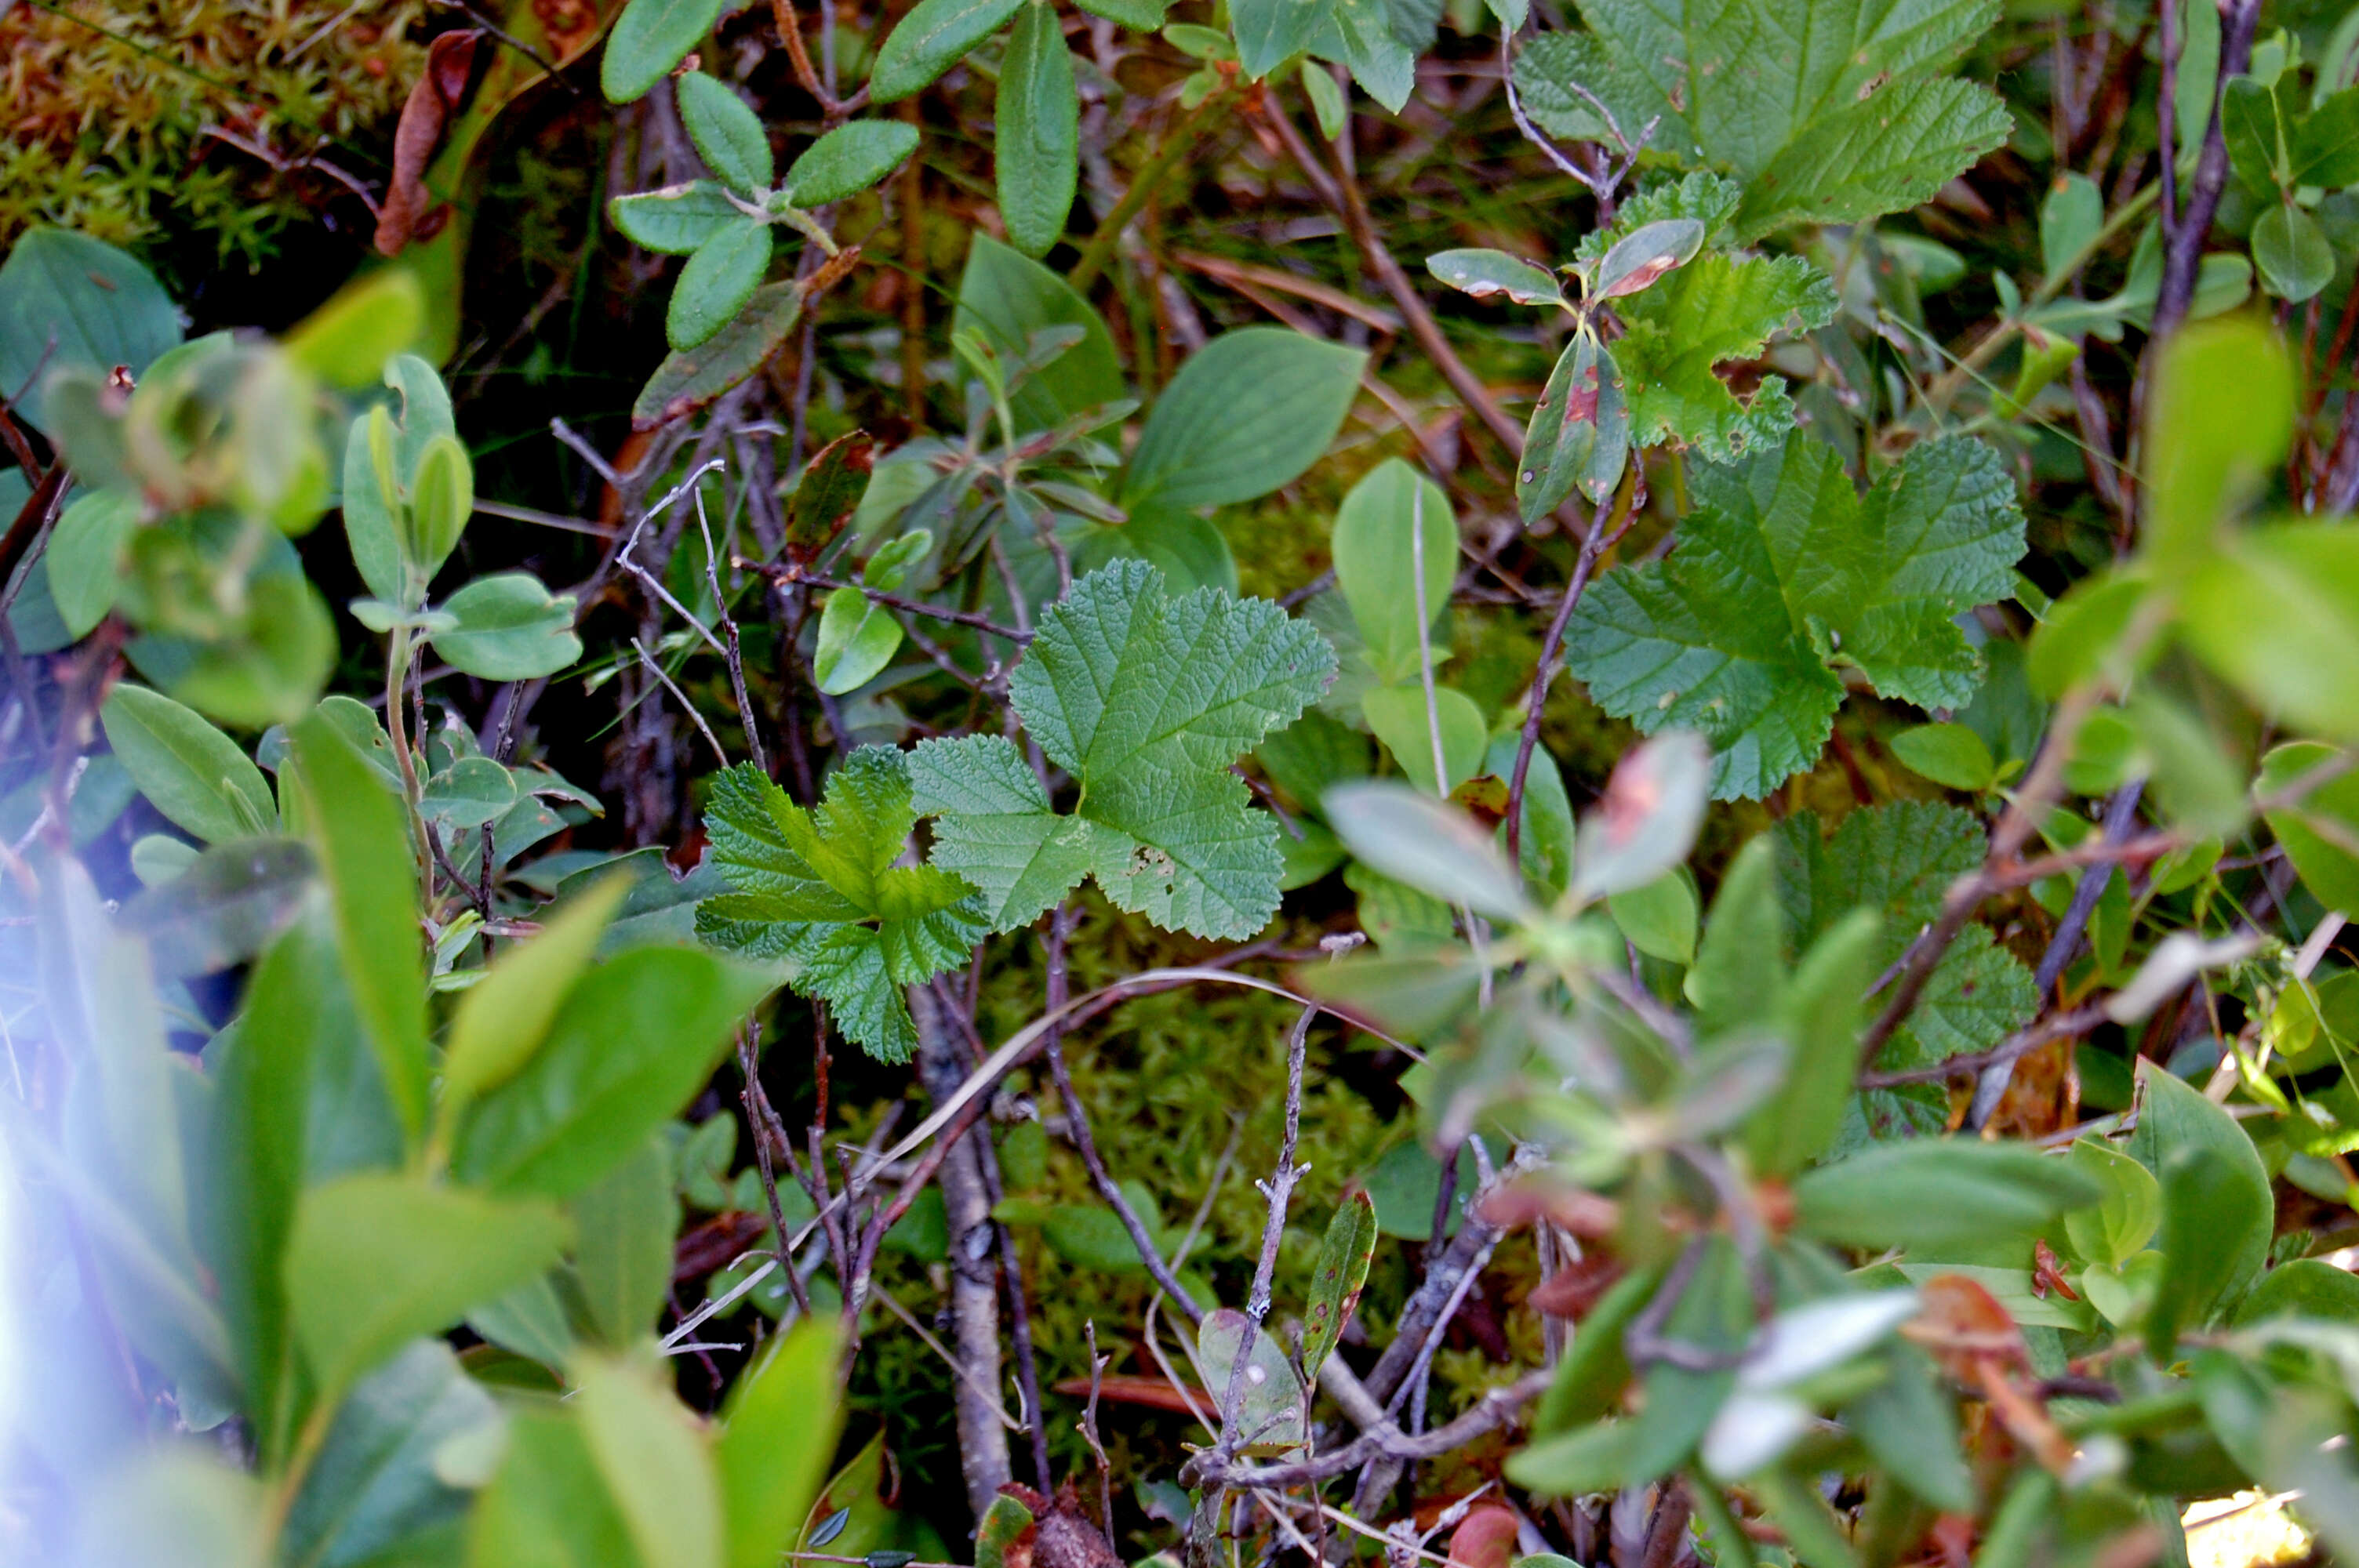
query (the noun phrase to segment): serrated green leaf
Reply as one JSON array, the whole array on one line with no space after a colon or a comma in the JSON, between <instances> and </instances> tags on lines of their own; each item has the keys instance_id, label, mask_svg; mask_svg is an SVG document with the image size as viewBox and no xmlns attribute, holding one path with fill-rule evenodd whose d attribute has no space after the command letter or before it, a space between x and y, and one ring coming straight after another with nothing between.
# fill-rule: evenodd
<instances>
[{"instance_id":1,"label":"serrated green leaf","mask_svg":"<svg viewBox=\"0 0 2359 1568\"><path fill-rule=\"evenodd\" d=\"M768 188L774 174L773 157L760 119L735 92L715 78L701 70L683 73L675 82L676 102L683 125L706 165L725 185L744 195Z\"/></svg>"},{"instance_id":2,"label":"serrated green leaf","mask_svg":"<svg viewBox=\"0 0 2359 1568\"><path fill-rule=\"evenodd\" d=\"M1059 815L1013 743L995 736L924 741L910 756L919 813L938 817L934 861L975 883L995 930L1027 924L1090 874L1116 905L1201 936L1240 937L1256 933L1277 909L1281 866L1275 819L1249 810L1250 791L1228 768L1268 732L1292 721L1324 688L1335 667L1334 654L1317 633L1265 600L1242 600L1211 588L1171 598L1158 571L1142 562L1121 562L1080 579L1064 600L1044 616L1009 687L1023 728L1082 789L1074 812Z\"/></svg>"},{"instance_id":3,"label":"serrated green leaf","mask_svg":"<svg viewBox=\"0 0 2359 1568\"><path fill-rule=\"evenodd\" d=\"M1797 950L1818 940L1853 910L1864 909L1880 917L1881 935L1870 958L1871 976L1895 963L1940 912L1946 891L1957 878L1979 870L1986 848L1984 832L1972 813L1932 803L1900 802L1851 813L1826 837L1815 814L1796 814L1774 828L1778 900ZM1916 1009L1887 1043L1876 1064L1886 1070L1905 1070L1988 1049L2033 1015L2038 1000L2027 968L1978 925L1966 927L1944 955Z\"/></svg>"},{"instance_id":4,"label":"serrated green leaf","mask_svg":"<svg viewBox=\"0 0 2359 1568\"><path fill-rule=\"evenodd\" d=\"M608 35L601 65L601 88L610 103L625 103L643 97L710 34L720 13L721 0L629 0Z\"/></svg>"},{"instance_id":5,"label":"serrated green leaf","mask_svg":"<svg viewBox=\"0 0 2359 1568\"><path fill-rule=\"evenodd\" d=\"M1667 560L1607 573L1582 601L1566 637L1568 664L1603 708L1652 733L1667 726L1699 730L1715 744L1714 798L1756 798L1816 760L1843 692L1832 665L1854 665L1879 693L1929 708L1963 706L1980 682L1980 659L1952 619L1967 609L2010 596L2025 526L2006 467L1995 452L1968 438L1922 442L1865 497L1854 493L1833 449L1798 435L1783 449L1726 470L1695 470L1696 510L1680 524L1680 542Z\"/></svg>"},{"instance_id":6,"label":"serrated green leaf","mask_svg":"<svg viewBox=\"0 0 2359 1568\"><path fill-rule=\"evenodd\" d=\"M1003 63L996 98L996 132L994 147L997 198L1011 243L1029 256L1042 256L1061 239L1077 188L1079 101L1075 92L1072 63L1055 6L1045 0L1034 0L1018 14Z\"/></svg>"},{"instance_id":7,"label":"serrated green leaf","mask_svg":"<svg viewBox=\"0 0 2359 1568\"><path fill-rule=\"evenodd\" d=\"M726 946L798 966L792 988L829 1002L840 1031L881 1061L906 1061L917 1048L916 1028L899 989L962 963L988 929L982 903L964 881L938 867L951 862L937 849L937 866L896 867L916 820L909 762L889 748L855 751L831 776L820 806L808 813L750 763L738 765L715 778L705 818L714 862L735 892L704 900L697 914L698 933Z\"/></svg>"},{"instance_id":8,"label":"serrated green leaf","mask_svg":"<svg viewBox=\"0 0 2359 1568\"><path fill-rule=\"evenodd\" d=\"M870 81L872 101L882 105L908 96L929 84L1014 16L1025 0L923 0L898 23L878 50Z\"/></svg>"},{"instance_id":9,"label":"serrated green leaf","mask_svg":"<svg viewBox=\"0 0 2359 1568\"><path fill-rule=\"evenodd\" d=\"M771 257L772 237L768 225L752 217L741 217L735 224L722 226L691 254L679 277L667 312L666 331L672 349L683 352L693 350L716 335L745 307L761 282Z\"/></svg>"},{"instance_id":10,"label":"serrated green leaf","mask_svg":"<svg viewBox=\"0 0 2359 1568\"><path fill-rule=\"evenodd\" d=\"M916 149L920 136L916 126L898 121L859 120L847 123L821 135L798 157L780 183L788 201L808 210L841 200L878 183Z\"/></svg>"},{"instance_id":11,"label":"serrated green leaf","mask_svg":"<svg viewBox=\"0 0 2359 1568\"><path fill-rule=\"evenodd\" d=\"M1916 205L2005 139L2012 124L1996 94L1982 86L1934 74L1985 33L1998 15L1995 0L1933 0L1903 15L1859 5L1832 7L1808 0L1745 0L1721 6L1680 8L1587 2L1580 7L1587 32L1543 35L1515 63L1516 79L1533 117L1546 129L1568 138L1614 141L1604 119L1573 84L1578 83L1611 112L1623 138L1635 139L1652 123L1649 149L1730 168L1746 187L1735 229L1745 241L1793 222L1847 222Z\"/></svg>"},{"instance_id":12,"label":"serrated green leaf","mask_svg":"<svg viewBox=\"0 0 2359 1568\"><path fill-rule=\"evenodd\" d=\"M607 209L612 222L627 239L647 250L672 254L691 254L722 227L743 215L716 182L698 179L611 200Z\"/></svg>"},{"instance_id":13,"label":"serrated green leaf","mask_svg":"<svg viewBox=\"0 0 2359 1568\"><path fill-rule=\"evenodd\" d=\"M1743 257L1716 251L1694 259L1647 291L1622 301L1615 308L1628 330L1612 350L1623 373L1632 440L1642 447L1672 440L1718 462L1771 449L1794 426L1790 398L1781 379L1764 375L1755 392L1741 400L1714 373L1717 364L1756 360L1772 337L1807 332L1832 320L1837 304L1833 288L1821 270L1800 257Z\"/></svg>"}]
</instances>

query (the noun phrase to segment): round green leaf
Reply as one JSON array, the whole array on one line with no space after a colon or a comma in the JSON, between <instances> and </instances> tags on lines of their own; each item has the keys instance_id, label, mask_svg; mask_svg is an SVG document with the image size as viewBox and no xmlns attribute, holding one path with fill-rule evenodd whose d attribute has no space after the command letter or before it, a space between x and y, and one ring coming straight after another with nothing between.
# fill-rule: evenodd
<instances>
[{"instance_id":1,"label":"round green leaf","mask_svg":"<svg viewBox=\"0 0 2359 1568\"><path fill-rule=\"evenodd\" d=\"M506 573L478 579L459 589L441 608L459 621L458 630L437 633L432 640L436 653L460 670L487 680L519 680L550 675L581 658L582 645L572 628L576 604L571 595L553 595L529 573Z\"/></svg>"},{"instance_id":2,"label":"round green leaf","mask_svg":"<svg viewBox=\"0 0 2359 1568\"><path fill-rule=\"evenodd\" d=\"M1920 776L1951 788L1977 793L1991 787L1996 769L1986 744L1977 733L1958 723L1923 724L1901 731L1891 738L1890 748L1903 764Z\"/></svg>"},{"instance_id":3,"label":"round green leaf","mask_svg":"<svg viewBox=\"0 0 2359 1568\"><path fill-rule=\"evenodd\" d=\"M124 544L138 521L137 499L119 492L100 492L82 494L60 517L43 558L50 592L67 631L77 640L96 627L114 604L120 579L119 557Z\"/></svg>"},{"instance_id":4,"label":"round green leaf","mask_svg":"<svg viewBox=\"0 0 2359 1568\"><path fill-rule=\"evenodd\" d=\"M2287 202L2272 206L2256 222L2251 237L2253 258L2265 287L2273 295L2294 304L2310 299L2332 281L2335 265L2333 252L2317 221L2299 206Z\"/></svg>"}]
</instances>

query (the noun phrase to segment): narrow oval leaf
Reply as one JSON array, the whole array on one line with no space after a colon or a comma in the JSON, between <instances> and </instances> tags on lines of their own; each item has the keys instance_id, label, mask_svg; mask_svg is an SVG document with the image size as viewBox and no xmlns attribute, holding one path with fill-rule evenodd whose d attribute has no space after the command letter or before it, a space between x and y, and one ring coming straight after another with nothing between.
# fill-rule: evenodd
<instances>
[{"instance_id":1,"label":"narrow oval leaf","mask_svg":"<svg viewBox=\"0 0 2359 1568\"><path fill-rule=\"evenodd\" d=\"M189 708L158 692L127 684L116 686L101 708L101 721L114 752L150 803L168 820L206 843L259 835L275 826L277 815L269 786L260 771L234 741Z\"/></svg>"},{"instance_id":2,"label":"narrow oval leaf","mask_svg":"<svg viewBox=\"0 0 2359 1568\"><path fill-rule=\"evenodd\" d=\"M1599 261L1592 297L1602 300L1633 295L1651 286L1665 274L1690 261L1701 249L1706 226L1695 218L1675 218L1644 224L1615 243Z\"/></svg>"},{"instance_id":3,"label":"narrow oval leaf","mask_svg":"<svg viewBox=\"0 0 2359 1568\"><path fill-rule=\"evenodd\" d=\"M1372 869L1451 903L1466 905L1478 914L1515 924L1527 921L1533 914L1516 873L1506 864L1492 837L1460 810L1397 783L1373 781L1341 784L1327 792L1322 804L1331 825L1356 858Z\"/></svg>"},{"instance_id":4,"label":"narrow oval leaf","mask_svg":"<svg viewBox=\"0 0 2359 1568\"><path fill-rule=\"evenodd\" d=\"M1521 517L1527 524L1557 508L1587 474L1596 449L1601 373L1599 344L1583 331L1561 353L1529 418L1516 488Z\"/></svg>"},{"instance_id":5,"label":"narrow oval leaf","mask_svg":"<svg viewBox=\"0 0 2359 1568\"><path fill-rule=\"evenodd\" d=\"M1472 248L1447 251L1426 258L1429 273L1446 285L1479 298L1502 296L1517 304L1561 303L1562 295L1555 276L1539 265L1494 249Z\"/></svg>"},{"instance_id":6,"label":"narrow oval leaf","mask_svg":"<svg viewBox=\"0 0 2359 1568\"><path fill-rule=\"evenodd\" d=\"M878 51L870 81L871 101L880 104L898 101L929 84L1014 15L1025 0L923 0L902 19Z\"/></svg>"},{"instance_id":7,"label":"narrow oval leaf","mask_svg":"<svg viewBox=\"0 0 2359 1568\"><path fill-rule=\"evenodd\" d=\"M530 941L505 948L480 981L463 992L453 1019L444 1062L445 1116L453 1115L462 1104L511 1078L539 1048L564 998L588 965L609 920L632 884L627 877L616 874L563 905Z\"/></svg>"},{"instance_id":8,"label":"narrow oval leaf","mask_svg":"<svg viewBox=\"0 0 2359 1568\"><path fill-rule=\"evenodd\" d=\"M601 68L601 87L610 103L625 103L644 96L707 37L718 17L722 0L628 0L607 38Z\"/></svg>"},{"instance_id":9,"label":"narrow oval leaf","mask_svg":"<svg viewBox=\"0 0 2359 1568\"><path fill-rule=\"evenodd\" d=\"M724 225L743 214L716 182L698 179L611 200L607 211L616 229L633 243L658 254L690 254L710 239Z\"/></svg>"},{"instance_id":10,"label":"narrow oval leaf","mask_svg":"<svg viewBox=\"0 0 2359 1568\"><path fill-rule=\"evenodd\" d=\"M685 352L710 341L742 310L761 282L771 256L772 238L768 225L750 217L721 228L690 257L679 278L667 312L667 336L673 349Z\"/></svg>"},{"instance_id":11,"label":"narrow oval leaf","mask_svg":"<svg viewBox=\"0 0 2359 1568\"><path fill-rule=\"evenodd\" d=\"M437 437L423 451L412 484L406 546L422 582L429 582L454 548L473 510L473 466L465 448L451 437Z\"/></svg>"},{"instance_id":12,"label":"narrow oval leaf","mask_svg":"<svg viewBox=\"0 0 2359 1568\"><path fill-rule=\"evenodd\" d=\"M1071 57L1055 6L1045 0L1031 0L1018 15L1003 64L997 92L995 164L998 200L1011 243L1028 256L1042 256L1060 240L1078 185L1078 104Z\"/></svg>"},{"instance_id":13,"label":"narrow oval leaf","mask_svg":"<svg viewBox=\"0 0 2359 1568\"><path fill-rule=\"evenodd\" d=\"M632 411L634 430L646 430L697 412L756 373L784 343L799 318L803 295L791 280L760 286L723 329L692 351L670 352L635 400Z\"/></svg>"},{"instance_id":14,"label":"narrow oval leaf","mask_svg":"<svg viewBox=\"0 0 2359 1568\"><path fill-rule=\"evenodd\" d=\"M139 505L135 497L120 492L103 491L82 493L59 518L43 559L51 597L70 634L78 641L96 627L114 605L121 580L120 555L138 521Z\"/></svg>"},{"instance_id":15,"label":"narrow oval leaf","mask_svg":"<svg viewBox=\"0 0 2359 1568\"><path fill-rule=\"evenodd\" d=\"M716 1451L726 1520L728 1568L772 1568L793 1541L827 1475L841 1419L836 1383L842 1340L831 1319L822 1318L800 1323L735 1383Z\"/></svg>"},{"instance_id":16,"label":"narrow oval leaf","mask_svg":"<svg viewBox=\"0 0 2359 1568\"><path fill-rule=\"evenodd\" d=\"M1364 1191L1355 1189L1343 1201L1327 1228L1315 1271L1302 1332L1301 1360L1304 1378L1315 1384L1320 1367L1333 1349L1355 1309L1369 1270L1378 1234L1373 1201Z\"/></svg>"},{"instance_id":17,"label":"narrow oval leaf","mask_svg":"<svg viewBox=\"0 0 2359 1568\"><path fill-rule=\"evenodd\" d=\"M774 164L766 132L755 112L730 87L707 73L694 70L677 79L675 91L681 121L708 168L727 186L744 195L768 188L773 178Z\"/></svg>"},{"instance_id":18,"label":"narrow oval leaf","mask_svg":"<svg viewBox=\"0 0 2359 1568\"><path fill-rule=\"evenodd\" d=\"M858 120L841 125L816 139L789 167L780 187L789 203L810 210L842 200L881 181L918 147L919 137L916 126L898 121Z\"/></svg>"}]
</instances>

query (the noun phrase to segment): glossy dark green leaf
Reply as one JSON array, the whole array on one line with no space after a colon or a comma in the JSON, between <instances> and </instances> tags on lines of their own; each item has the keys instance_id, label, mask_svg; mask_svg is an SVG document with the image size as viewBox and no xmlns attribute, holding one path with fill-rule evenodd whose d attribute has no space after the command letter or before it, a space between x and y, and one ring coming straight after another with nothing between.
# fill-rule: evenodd
<instances>
[{"instance_id":1,"label":"glossy dark green leaf","mask_svg":"<svg viewBox=\"0 0 2359 1568\"><path fill-rule=\"evenodd\" d=\"M2347 86L2321 102L2296 130L2290 150L2290 179L2296 187L2313 186L2332 189L2359 183L2359 87Z\"/></svg>"},{"instance_id":2,"label":"glossy dark green leaf","mask_svg":"<svg viewBox=\"0 0 2359 1568\"><path fill-rule=\"evenodd\" d=\"M744 308L762 281L772 254L772 237L768 224L750 216L720 227L689 258L675 285L666 319L668 341L676 351L690 351L712 338Z\"/></svg>"},{"instance_id":3,"label":"glossy dark green leaf","mask_svg":"<svg viewBox=\"0 0 2359 1568\"><path fill-rule=\"evenodd\" d=\"M878 50L870 79L871 100L881 104L897 101L925 88L1016 14L1025 0L923 0L901 19Z\"/></svg>"},{"instance_id":4,"label":"glossy dark green leaf","mask_svg":"<svg viewBox=\"0 0 2359 1568\"><path fill-rule=\"evenodd\" d=\"M1055 6L1047 0L1030 0L1017 15L1004 59L997 91L994 153L998 202L1012 244L1028 256L1042 256L1061 239L1077 187L1079 105L1071 61Z\"/></svg>"},{"instance_id":5,"label":"glossy dark green leaf","mask_svg":"<svg viewBox=\"0 0 2359 1568\"><path fill-rule=\"evenodd\" d=\"M918 148L919 137L917 126L901 121L858 120L842 124L820 136L794 160L781 183L781 190L794 205L808 210L842 200L880 182Z\"/></svg>"},{"instance_id":6,"label":"glossy dark green leaf","mask_svg":"<svg viewBox=\"0 0 2359 1568\"><path fill-rule=\"evenodd\" d=\"M726 186L745 196L768 188L774 176L773 157L764 128L752 108L730 87L703 71L691 71L676 78L675 92L680 120L708 168Z\"/></svg>"},{"instance_id":7,"label":"glossy dark green leaf","mask_svg":"<svg viewBox=\"0 0 2359 1568\"><path fill-rule=\"evenodd\" d=\"M628 0L608 35L601 65L601 86L608 101L618 103L633 102L646 94L706 38L719 16L721 0Z\"/></svg>"},{"instance_id":8,"label":"glossy dark green leaf","mask_svg":"<svg viewBox=\"0 0 2359 1568\"><path fill-rule=\"evenodd\" d=\"M1378 1236L1373 1202L1364 1191L1353 1190L1341 1202L1325 1233L1314 1271L1302 1329L1301 1361L1304 1377L1315 1384L1320 1366L1333 1349L1355 1309L1369 1270Z\"/></svg>"},{"instance_id":9,"label":"glossy dark green leaf","mask_svg":"<svg viewBox=\"0 0 2359 1568\"><path fill-rule=\"evenodd\" d=\"M616 229L634 243L660 254L690 254L721 228L744 215L717 183L698 179L611 200L608 213Z\"/></svg>"},{"instance_id":10,"label":"glossy dark green leaf","mask_svg":"<svg viewBox=\"0 0 2359 1568\"><path fill-rule=\"evenodd\" d=\"M691 1098L726 1045L730 1029L773 982L711 954L692 949L641 948L622 953L578 981L553 1019L543 1046L517 1074L483 1095L461 1122L451 1163L462 1179L503 1191L567 1197L594 1184Z\"/></svg>"}]
</instances>

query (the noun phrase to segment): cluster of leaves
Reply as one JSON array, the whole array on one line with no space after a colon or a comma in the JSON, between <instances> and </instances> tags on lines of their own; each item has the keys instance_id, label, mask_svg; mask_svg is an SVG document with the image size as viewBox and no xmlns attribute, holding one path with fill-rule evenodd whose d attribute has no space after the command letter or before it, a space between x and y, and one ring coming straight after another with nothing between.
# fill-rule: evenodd
<instances>
[{"instance_id":1,"label":"cluster of leaves","mask_svg":"<svg viewBox=\"0 0 2359 1568\"><path fill-rule=\"evenodd\" d=\"M458 342L467 169L483 127L538 72L560 76L597 28L560 5L513 5L473 107L430 70L410 99L386 205L407 211L381 269L282 339L185 340L173 302L139 263L85 234L38 229L0 265L7 707L0 712L0 997L16 1091L0 1096L60 1423L27 1538L119 1562L773 1563L789 1551L905 1568L955 1509L895 1508L888 1476L955 1423L979 1568L1106 1560L1096 1521L1037 1459L1041 1492L1005 1489L1002 1423L1047 1435L1039 1390L1189 1414L1195 1453L1117 1443L1144 1512L1182 1530L1197 1563L1299 1542L1282 1510L1349 1467L1355 1513L1390 1516L1396 1462L1436 1432L1507 1435L1474 1460L1530 1509L1463 1524L1451 1560L1487 1564L1503 1541L1650 1509L1675 1557L1844 1568L1973 1551L1977 1563L2121 1562L2178 1549L2180 1505L2229 1490L2277 1492L2337 1553L2359 1553L2359 1288L2307 1227L2341 1224L2354 1195L2359 972L2359 22L2173 11L2165 74L2093 12L2099 68L2055 34L2060 82L2015 108L1967 76L1992 0L1754 0L1677 12L1611 0L1516 40L1523 6L1448 7L1450 28L1511 59L1500 120L1597 200L1598 222L1536 240L1493 208L1418 219L1428 273L1476 302L1444 328L1384 246L1347 76L1397 114L1441 25L1411 0L1242 1L1169 26L1162 5L1105 0L1078 61L1049 0L926 0L870 36L829 18L821 82L792 9L726 27L717 0L627 0L598 70L630 127L678 116L684 147L641 154L629 189L591 205L637 252L685 257L596 522L506 505L599 537L582 601L484 558L473 454L436 368ZM1122 254L1158 185L1220 126L1300 165L1455 393L1521 376L1521 445L1494 403L1483 431L1403 416L1398 361L1351 347L1384 315L1289 269L1164 246ZM1277 1016L1198 1010L1198 1052L1258 1053L1256 1120L1284 1129L1210 1167L1193 1221L1140 1170L1164 1126L1217 1146L1223 1108L1183 1065L1103 1098L1107 1061L1076 1075L1076 989L1235 983ZM901 221L905 275L878 288L914 335L926 319L927 190L990 189L940 342L821 338L815 306L862 261L847 215ZM1068 241L1088 142L1082 113L1125 90L1103 61L1150 59L1178 111L1094 227ZM516 724L548 685L623 693L609 779L633 800L620 827ZM2000 146L2054 172L2021 233L1909 216ZM1192 335L1169 262L1248 283L1286 323L1207 332L1171 374L1153 334ZM640 771L671 775L667 703L723 765L698 791L702 823L668 855ZM2074 129L2081 76L2175 94L2178 143ZM781 174L757 64L773 46L819 110ZM842 1374L830 1317L867 1350L853 1393L889 1410L882 1435L837 1459ZM1315 1206L1296 1192L1306 1106L1347 1101ZM1138 1377L1093 1358L1103 1302L1146 1301ZM340 622L311 577L343 578L312 533L330 508L364 590ZM1307 514L1332 579L1287 559L1279 525ZM1249 1491L1282 1521L1246 1543L1227 1504ZM891 1143L913 1063L933 1113ZM640 617L611 649L583 628L618 600ZM1283 976L1245 968L1288 941L1325 950ZM1332 168L1285 117L1298 95L1332 144ZM1364 385L1392 420L1338 443ZM920 92L962 103L967 165ZM1020 1419L997 1406L1003 1303Z\"/></svg>"}]
</instances>

